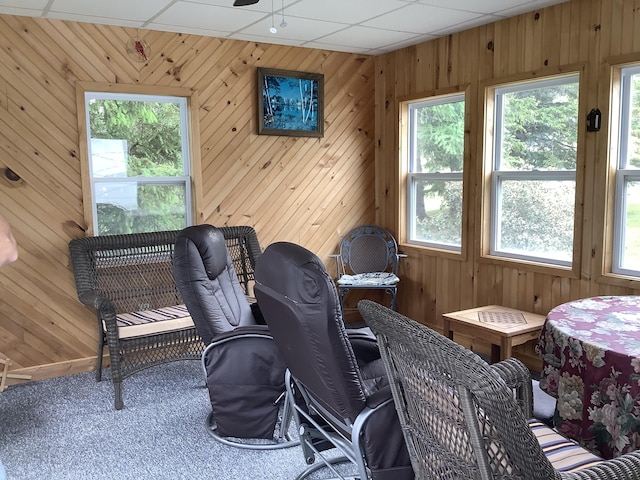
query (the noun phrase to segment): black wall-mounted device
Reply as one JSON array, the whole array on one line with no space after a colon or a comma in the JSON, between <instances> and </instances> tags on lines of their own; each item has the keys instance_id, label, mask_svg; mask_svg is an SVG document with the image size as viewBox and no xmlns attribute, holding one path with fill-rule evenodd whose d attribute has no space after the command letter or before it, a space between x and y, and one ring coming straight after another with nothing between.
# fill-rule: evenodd
<instances>
[{"instance_id":1,"label":"black wall-mounted device","mask_svg":"<svg viewBox=\"0 0 640 480\"><path fill-rule=\"evenodd\" d=\"M587 117L587 131L592 132L596 132L600 130L601 126L601 113L599 109L596 108L591 110Z\"/></svg>"}]
</instances>

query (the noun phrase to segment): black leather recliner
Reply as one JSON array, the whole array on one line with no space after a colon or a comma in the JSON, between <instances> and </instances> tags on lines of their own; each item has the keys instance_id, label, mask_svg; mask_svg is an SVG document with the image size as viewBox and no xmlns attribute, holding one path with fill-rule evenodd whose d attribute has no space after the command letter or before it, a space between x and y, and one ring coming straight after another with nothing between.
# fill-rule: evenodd
<instances>
[{"instance_id":1,"label":"black leather recliner","mask_svg":"<svg viewBox=\"0 0 640 480\"><path fill-rule=\"evenodd\" d=\"M414 475L375 338L367 329L346 331L336 289L323 264L315 254L294 243L278 242L267 247L256 263L254 291L262 312L288 369L287 386L293 411L298 424L303 453L308 464L313 464L321 451L333 448L340 449L346 458L356 465L360 479L389 480L412 479ZM324 465L320 463L311 466L296 478L303 478Z\"/></svg>"},{"instance_id":2,"label":"black leather recliner","mask_svg":"<svg viewBox=\"0 0 640 480\"><path fill-rule=\"evenodd\" d=\"M174 279L199 334L207 345L202 357L212 409L207 421L211 434L224 443L247 448L278 448L298 443L289 441L287 427L280 427L279 436L274 438L280 405L285 391L284 381L285 365L266 325L258 325L249 302L239 282L222 233L219 229L207 224L184 228L178 235L174 250L173 269ZM228 437L244 439L270 439L272 443L251 443L229 440ZM290 417L286 408L282 418L284 426Z\"/></svg>"}]
</instances>

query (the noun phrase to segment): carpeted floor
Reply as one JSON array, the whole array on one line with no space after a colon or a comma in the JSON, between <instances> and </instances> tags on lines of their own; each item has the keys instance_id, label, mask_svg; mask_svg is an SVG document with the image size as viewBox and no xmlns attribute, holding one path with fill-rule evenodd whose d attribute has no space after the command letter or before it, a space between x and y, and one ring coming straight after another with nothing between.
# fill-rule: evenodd
<instances>
[{"instance_id":1,"label":"carpeted floor","mask_svg":"<svg viewBox=\"0 0 640 480\"><path fill-rule=\"evenodd\" d=\"M152 368L126 379L123 386L125 408L119 412L113 409L113 388L108 378L99 383L95 382L93 372L13 386L0 394L0 460L4 463L9 480L90 480L213 479L220 480L243 479L291 480L306 467L299 447L269 451L249 451L226 446L213 439L206 431L204 421L211 409L199 361L185 361ZM327 475L327 471L314 474L321 478Z\"/></svg>"}]
</instances>

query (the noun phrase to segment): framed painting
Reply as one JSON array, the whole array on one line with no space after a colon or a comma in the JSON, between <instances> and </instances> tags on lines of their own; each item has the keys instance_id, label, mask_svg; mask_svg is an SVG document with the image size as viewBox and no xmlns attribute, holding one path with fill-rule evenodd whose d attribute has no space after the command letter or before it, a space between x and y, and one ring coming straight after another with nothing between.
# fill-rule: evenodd
<instances>
[{"instance_id":1,"label":"framed painting","mask_svg":"<svg viewBox=\"0 0 640 480\"><path fill-rule=\"evenodd\" d=\"M324 74L262 68L258 68L258 135L273 135L323 137L324 131Z\"/></svg>"}]
</instances>

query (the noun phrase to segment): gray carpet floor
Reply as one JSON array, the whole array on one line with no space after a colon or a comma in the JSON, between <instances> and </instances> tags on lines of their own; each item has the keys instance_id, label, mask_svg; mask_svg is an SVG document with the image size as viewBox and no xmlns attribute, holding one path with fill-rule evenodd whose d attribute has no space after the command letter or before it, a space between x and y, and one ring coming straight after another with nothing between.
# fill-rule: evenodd
<instances>
[{"instance_id":1,"label":"gray carpet floor","mask_svg":"<svg viewBox=\"0 0 640 480\"><path fill-rule=\"evenodd\" d=\"M130 479L141 480L164 479L266 479L281 480L294 478L306 467L299 447L269 451L249 451L224 445L212 438L205 429L205 419L211 409L200 363L196 361L183 361L148 369L124 380L124 410L116 411L113 407L113 387L108 377L98 384L92 372L12 386L0 394L0 460L4 463L8 480L73 480ZM327 477L326 470L315 474L312 478Z\"/></svg>"}]
</instances>

